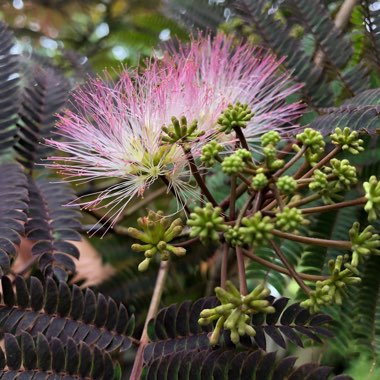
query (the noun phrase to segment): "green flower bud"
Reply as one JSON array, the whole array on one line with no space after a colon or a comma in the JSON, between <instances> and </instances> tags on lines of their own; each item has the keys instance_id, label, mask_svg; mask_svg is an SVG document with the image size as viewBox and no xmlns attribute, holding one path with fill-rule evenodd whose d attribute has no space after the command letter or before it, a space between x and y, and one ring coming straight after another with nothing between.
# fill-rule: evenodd
<instances>
[{"instance_id":1,"label":"green flower bud","mask_svg":"<svg viewBox=\"0 0 380 380\"><path fill-rule=\"evenodd\" d=\"M249 109L248 104L242 104L238 102L234 105L230 104L226 110L222 114L218 120L219 127L220 125L219 130L227 134L231 133L234 128L245 128L248 122L252 119L253 115L252 111Z\"/></svg>"},{"instance_id":2,"label":"green flower bud","mask_svg":"<svg viewBox=\"0 0 380 380\"><path fill-rule=\"evenodd\" d=\"M357 183L357 175L355 166L350 165L347 159L340 160L336 159L331 159L330 163L331 167L324 167L325 173L335 175L338 179L332 183L331 189L332 188L337 191L348 189L353 185Z\"/></svg>"},{"instance_id":3,"label":"green flower bud","mask_svg":"<svg viewBox=\"0 0 380 380\"><path fill-rule=\"evenodd\" d=\"M243 169L245 165L243 160L237 155L236 154L232 154L232 155L225 158L224 159L222 163L222 170L225 174L230 175L235 175L241 172Z\"/></svg>"},{"instance_id":4,"label":"green flower bud","mask_svg":"<svg viewBox=\"0 0 380 380\"><path fill-rule=\"evenodd\" d=\"M143 272L147 270L149 266L149 264L151 260L150 258L145 258L138 266L138 271Z\"/></svg>"},{"instance_id":5,"label":"green flower bud","mask_svg":"<svg viewBox=\"0 0 380 380\"><path fill-rule=\"evenodd\" d=\"M252 188L257 191L262 189L266 187L267 186L269 181L265 174L263 173L257 173L252 179Z\"/></svg>"},{"instance_id":6,"label":"green flower bud","mask_svg":"<svg viewBox=\"0 0 380 380\"><path fill-rule=\"evenodd\" d=\"M141 230L134 228L128 228L128 231L131 236L145 243L144 245L138 244L134 244L131 246L132 250L139 252L144 252L145 259L139 266L139 271L146 270L151 260L155 255L156 253L160 253L162 260L168 260L171 252L178 256L184 255L186 251L184 248L171 246L173 245L167 244L180 234L183 229L181 220L177 219L170 223L169 219L164 217L164 214L160 211L156 213L150 210L147 217L138 218L138 224Z\"/></svg>"},{"instance_id":7,"label":"green flower bud","mask_svg":"<svg viewBox=\"0 0 380 380\"><path fill-rule=\"evenodd\" d=\"M276 227L285 232L293 232L298 230L299 226L305 223L305 220L300 209L294 208L285 207L282 212L278 213L276 216Z\"/></svg>"},{"instance_id":8,"label":"green flower bud","mask_svg":"<svg viewBox=\"0 0 380 380\"><path fill-rule=\"evenodd\" d=\"M285 161L281 159L276 159L269 163L268 167L272 170L278 170L282 168L285 164Z\"/></svg>"},{"instance_id":9,"label":"green flower bud","mask_svg":"<svg viewBox=\"0 0 380 380\"><path fill-rule=\"evenodd\" d=\"M227 243L229 243L229 245L233 247L240 246L244 244L244 240L242 234L241 236L240 228L235 226L236 227L229 227L224 233L224 237Z\"/></svg>"},{"instance_id":10,"label":"green flower bud","mask_svg":"<svg viewBox=\"0 0 380 380\"><path fill-rule=\"evenodd\" d=\"M346 294L346 289L348 285L360 283L361 279L353 276L355 273L349 269L349 265L345 264L345 269L342 269L343 263L343 256L338 256L335 261L330 259L329 264L330 277L323 281L317 281L315 291L310 292L309 299L301 303L301 306L309 308L310 312L313 313L320 311L320 306L327 305L334 303L339 305L342 304L343 299Z\"/></svg>"},{"instance_id":11,"label":"green flower bud","mask_svg":"<svg viewBox=\"0 0 380 380\"><path fill-rule=\"evenodd\" d=\"M240 232L244 242L251 246L257 246L265 244L272 238L272 230L275 228L271 221L271 218L267 216L263 217L261 212L257 212L252 216L248 218L246 217L242 219L242 227L240 227Z\"/></svg>"},{"instance_id":12,"label":"green flower bud","mask_svg":"<svg viewBox=\"0 0 380 380\"><path fill-rule=\"evenodd\" d=\"M318 161L319 157L323 154L324 150L325 144L323 137L321 133L315 130L307 127L304 131L296 136L297 140L303 143L307 148L305 155L306 160L311 164L312 164Z\"/></svg>"},{"instance_id":13,"label":"green flower bud","mask_svg":"<svg viewBox=\"0 0 380 380\"><path fill-rule=\"evenodd\" d=\"M250 152L248 150L244 149L237 149L234 154L239 157L245 162L248 162L252 160L252 156Z\"/></svg>"},{"instance_id":14,"label":"green flower bud","mask_svg":"<svg viewBox=\"0 0 380 380\"><path fill-rule=\"evenodd\" d=\"M286 175L281 177L277 180L276 184L279 190L282 194L288 195L293 194L297 187L297 182L293 177L289 176Z\"/></svg>"},{"instance_id":15,"label":"green flower bud","mask_svg":"<svg viewBox=\"0 0 380 380\"><path fill-rule=\"evenodd\" d=\"M368 182L364 182L363 185L367 202L365 205L364 209L368 214L368 220L371 222L376 220L380 214L380 183L375 176L371 176Z\"/></svg>"},{"instance_id":16,"label":"green flower bud","mask_svg":"<svg viewBox=\"0 0 380 380\"><path fill-rule=\"evenodd\" d=\"M335 199L339 199L339 196L335 193L340 192L341 188L337 182L332 180L329 182L327 174L318 169L314 171L312 178L313 180L309 185L309 189L316 192L320 195L325 204L333 203Z\"/></svg>"},{"instance_id":17,"label":"green flower bud","mask_svg":"<svg viewBox=\"0 0 380 380\"><path fill-rule=\"evenodd\" d=\"M221 208L218 207L214 208L211 203L207 203L204 208L196 207L192 213L191 213L187 223L191 228L190 235L192 237L199 237L202 243L206 243L208 241L219 241L219 232L223 232L227 230L228 226L224 224L224 220L221 215Z\"/></svg>"},{"instance_id":18,"label":"green flower bud","mask_svg":"<svg viewBox=\"0 0 380 380\"><path fill-rule=\"evenodd\" d=\"M177 142L181 142L181 143L194 141L205 133L204 131L197 131L198 125L197 121L195 119L189 126L187 120L185 116L183 116L179 119L172 117L171 119L172 123L168 126L163 126L162 130L164 134L162 137L162 142L172 144Z\"/></svg>"},{"instance_id":19,"label":"green flower bud","mask_svg":"<svg viewBox=\"0 0 380 380\"><path fill-rule=\"evenodd\" d=\"M217 161L218 155L223 149L222 145L215 141L211 141L205 145L202 149L201 160L204 164L206 166L210 167L214 165Z\"/></svg>"},{"instance_id":20,"label":"green flower bud","mask_svg":"<svg viewBox=\"0 0 380 380\"><path fill-rule=\"evenodd\" d=\"M262 135L260 139L261 141L261 145L264 147L271 145L276 146L281 139L280 135L277 131L271 130L273 131L269 131Z\"/></svg>"},{"instance_id":21,"label":"green flower bud","mask_svg":"<svg viewBox=\"0 0 380 380\"><path fill-rule=\"evenodd\" d=\"M251 315L261 312L266 314L275 312L274 308L266 298L271 293L261 284L246 296L242 296L236 287L230 281L226 281L226 290L219 287L215 288L216 297L220 300L221 305L211 309L202 310L198 322L201 325L206 325L217 319L216 325L210 339L210 345L217 345L222 327L230 331L231 340L234 344L238 344L241 336L245 335L254 336L256 332L253 327L249 324L251 319Z\"/></svg>"},{"instance_id":22,"label":"green flower bud","mask_svg":"<svg viewBox=\"0 0 380 380\"><path fill-rule=\"evenodd\" d=\"M357 222L355 222L349 232L350 239L352 243L352 258L351 265L356 267L360 262L363 256L366 256L372 254L376 255L380 255L380 236L374 232L374 227L370 225L365 228L361 233L360 230L360 224Z\"/></svg>"},{"instance_id":23,"label":"green flower bud","mask_svg":"<svg viewBox=\"0 0 380 380\"><path fill-rule=\"evenodd\" d=\"M265 146L262 151L262 152L266 158L268 162L270 162L274 161L276 157L277 151L275 147L271 145L267 146Z\"/></svg>"},{"instance_id":24,"label":"green flower bud","mask_svg":"<svg viewBox=\"0 0 380 380\"><path fill-rule=\"evenodd\" d=\"M343 132L339 127L335 129L335 133L331 134L331 141L336 145L340 145L343 150L347 150L353 154L358 154L364 150L363 144L363 140L359 139L359 135L357 131L352 131L352 133L348 127L343 128Z\"/></svg>"}]
</instances>

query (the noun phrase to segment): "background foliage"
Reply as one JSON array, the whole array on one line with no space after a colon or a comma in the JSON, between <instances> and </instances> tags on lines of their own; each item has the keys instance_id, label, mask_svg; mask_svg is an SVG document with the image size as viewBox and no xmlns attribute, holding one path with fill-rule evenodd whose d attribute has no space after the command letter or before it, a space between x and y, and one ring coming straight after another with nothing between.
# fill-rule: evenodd
<instances>
[{"instance_id":1,"label":"background foliage","mask_svg":"<svg viewBox=\"0 0 380 380\"><path fill-rule=\"evenodd\" d=\"M363 178L380 174L380 151L376 131L380 130L380 35L376 29L380 24L380 5L378 1L266 0L214 1L200 0L132 1L61 1L57 0L31 1L14 0L0 4L0 17L6 22L0 26L0 196L8 201L0 203L0 263L2 270L3 301L0 307L0 324L5 343L0 355L0 367L16 373L21 366L27 371L50 371L75 376L109 379L122 373L113 360L118 359L125 379L133 361L133 343L139 338L158 269L152 265L142 276L137 271L138 255L132 252L125 227L130 225L149 208L170 208L169 198L163 195L163 189L156 186L144 200L131 203L120 222L104 239L94 235L89 242L78 243L81 237L101 216L94 212L83 213L60 206L76 198L70 187L55 183L55 175L38 165L48 152L41 141L52 134L55 116L67 103L69 92L89 75L97 74L107 66L114 76L121 66L130 67L151 54L160 55L164 42L174 36L186 41L195 30L224 31L260 45L281 57L286 56L284 67L291 70L293 81L305 83L302 95L309 112L299 121L327 133L338 126L373 132L366 142L366 152L357 159ZM361 267L363 283L351 292L340 309L332 308L323 310L332 317L333 337L308 350L300 350L297 346L309 346L312 340L319 340L319 335L310 334L309 328L320 324L292 311L292 322L283 321L287 299L281 298L274 302L282 307L274 321L262 321L264 342L247 342L247 350L236 353L226 337L225 347L212 352L205 343L207 332L193 325L201 304L214 301L210 297L219 281L215 247L196 246L189 248L187 257L174 262L162 299L162 309L150 329L152 341L145 354L147 378L170 378L182 370L190 377L198 371L207 378L224 368L227 372L239 368L241 377L246 373L265 373L274 358L273 352L283 345L287 355L300 356L297 365L317 359L319 363L333 368L335 375L344 372L358 379L379 378L380 332L380 257L370 257ZM328 260L338 255L333 249L316 248L311 250L298 243L288 243L282 248L290 262L307 273L325 273ZM356 217L363 222L366 217L358 210L324 213L308 226L314 235L343 240ZM250 265L247 273L252 287L262 277L280 294L294 298L299 293L296 285L280 274L255 263ZM295 360L280 354L271 375L274 380L279 372L292 374L290 378L302 378L306 368L310 378L326 378L331 371L324 367L302 367L293 370ZM107 184L91 182L74 189L77 195L87 194ZM272 251L263 249L257 254L272 261ZM293 330L293 326L310 338L304 342ZM270 352L251 350L256 344ZM217 174L212 179L217 189L220 181ZM61 282L45 278L52 275ZM279 318L281 326L272 328ZM179 363L189 363L184 370ZM197 300L193 306L188 299ZM343 14L343 6L350 8ZM202 350L198 356L193 350Z\"/></svg>"}]
</instances>

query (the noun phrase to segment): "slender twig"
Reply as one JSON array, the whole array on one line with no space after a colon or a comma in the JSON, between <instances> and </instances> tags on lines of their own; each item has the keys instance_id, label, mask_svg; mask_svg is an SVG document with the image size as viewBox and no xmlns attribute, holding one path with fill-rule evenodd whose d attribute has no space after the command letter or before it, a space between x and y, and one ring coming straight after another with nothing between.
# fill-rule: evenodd
<instances>
[{"instance_id":1,"label":"slender twig","mask_svg":"<svg viewBox=\"0 0 380 380\"><path fill-rule=\"evenodd\" d=\"M304 171L308 169L310 166L308 162L306 161L304 161L300 168L297 171L293 176L294 179L298 179L303 176Z\"/></svg>"},{"instance_id":2,"label":"slender twig","mask_svg":"<svg viewBox=\"0 0 380 380\"><path fill-rule=\"evenodd\" d=\"M270 269L272 269L276 271L277 272L282 273L286 275L291 276L290 272L285 268L272 262L266 260L256 255L255 255L247 250L243 249L243 255L260 264ZM302 273L298 273L299 277L307 281L322 281L330 277L324 276L314 275Z\"/></svg>"},{"instance_id":3,"label":"slender twig","mask_svg":"<svg viewBox=\"0 0 380 380\"><path fill-rule=\"evenodd\" d=\"M284 211L283 210L285 206L284 201L278 189L278 188L274 182L272 185L272 190L275 196L277 204L278 204L280 211Z\"/></svg>"},{"instance_id":4,"label":"slender twig","mask_svg":"<svg viewBox=\"0 0 380 380\"><path fill-rule=\"evenodd\" d=\"M300 209L303 214L309 214L313 213L326 212L338 209L345 207L350 207L364 204L368 201L366 197L362 197L357 199L356 199L337 203L329 205L313 207L302 209Z\"/></svg>"},{"instance_id":5,"label":"slender twig","mask_svg":"<svg viewBox=\"0 0 380 380\"><path fill-rule=\"evenodd\" d=\"M224 288L225 288L225 284L227 280L228 260L229 247L227 243L224 243L221 252L222 256L221 265L221 276L220 274L221 280L221 287Z\"/></svg>"},{"instance_id":6,"label":"slender twig","mask_svg":"<svg viewBox=\"0 0 380 380\"><path fill-rule=\"evenodd\" d=\"M252 195L249 197L243 206L238 215L238 217L235 224L236 227L239 227L241 223L242 218L243 218L252 202L255 198L256 197L258 197L260 193L256 193Z\"/></svg>"},{"instance_id":7,"label":"slender twig","mask_svg":"<svg viewBox=\"0 0 380 380\"><path fill-rule=\"evenodd\" d=\"M198 242L201 239L198 237L194 237L196 238L189 239L182 242L172 244L173 246L178 247L183 247L190 246Z\"/></svg>"},{"instance_id":8,"label":"slender twig","mask_svg":"<svg viewBox=\"0 0 380 380\"><path fill-rule=\"evenodd\" d=\"M303 146L284 166L275 173L274 173L272 177L277 178L293 165L294 163L300 159L305 152L306 150L306 146Z\"/></svg>"},{"instance_id":9,"label":"slender twig","mask_svg":"<svg viewBox=\"0 0 380 380\"><path fill-rule=\"evenodd\" d=\"M288 270L291 275L297 283L304 291L307 294L309 294L311 290L304 282L291 264L283 253L278 245L272 240L271 239L271 244L277 255Z\"/></svg>"},{"instance_id":10,"label":"slender twig","mask_svg":"<svg viewBox=\"0 0 380 380\"><path fill-rule=\"evenodd\" d=\"M311 194L311 195L294 202L289 203L288 206L289 207L298 207L316 200L320 198L320 195L318 194Z\"/></svg>"},{"instance_id":11,"label":"slender twig","mask_svg":"<svg viewBox=\"0 0 380 380\"><path fill-rule=\"evenodd\" d=\"M314 171L318 169L327 163L335 156L340 152L341 148L340 146L336 146L333 150L324 157L317 163L307 172L301 177L302 179L309 178L314 172Z\"/></svg>"},{"instance_id":12,"label":"slender twig","mask_svg":"<svg viewBox=\"0 0 380 380\"><path fill-rule=\"evenodd\" d=\"M209 202L211 202L214 207L216 207L217 203L207 187L207 186L199 172L192 154L191 151L184 149L184 151L187 157L192 174L202 192Z\"/></svg>"},{"instance_id":13,"label":"slender twig","mask_svg":"<svg viewBox=\"0 0 380 380\"><path fill-rule=\"evenodd\" d=\"M248 187L247 184L243 183L241 183L236 189L236 199L243 195ZM228 195L219 205L220 208L224 211L228 209L230 205L230 196Z\"/></svg>"},{"instance_id":14,"label":"slender twig","mask_svg":"<svg viewBox=\"0 0 380 380\"><path fill-rule=\"evenodd\" d=\"M245 267L243 253L241 247L237 246L236 249L237 264L238 268L239 282L240 291L242 295L246 295L248 293L246 277L245 271Z\"/></svg>"},{"instance_id":15,"label":"slender twig","mask_svg":"<svg viewBox=\"0 0 380 380\"><path fill-rule=\"evenodd\" d=\"M234 130L238 139L239 139L240 143L242 147L243 148L249 151L250 151L250 149L243 133L240 127L235 127Z\"/></svg>"},{"instance_id":16,"label":"slender twig","mask_svg":"<svg viewBox=\"0 0 380 380\"><path fill-rule=\"evenodd\" d=\"M236 200L236 177L237 176L233 175L231 177L231 182L230 201L230 210L229 217L230 221L235 219L236 211L236 204L235 206Z\"/></svg>"},{"instance_id":17,"label":"slender twig","mask_svg":"<svg viewBox=\"0 0 380 380\"><path fill-rule=\"evenodd\" d=\"M132 370L130 377L130 380L136 380L140 379L141 374L143 365L143 356L144 350L146 346L149 342L148 331L148 324L150 320L154 318L157 313L161 299L162 294L168 273L169 265L169 261L161 261L160 268L157 277L152 297L142 333L139 346L137 351Z\"/></svg>"},{"instance_id":18,"label":"slender twig","mask_svg":"<svg viewBox=\"0 0 380 380\"><path fill-rule=\"evenodd\" d=\"M287 233L274 229L272 231L273 235L286 239L302 243L311 245L315 245L325 247L329 247L341 249L351 249L352 245L351 241L343 241L323 239L308 237Z\"/></svg>"}]
</instances>

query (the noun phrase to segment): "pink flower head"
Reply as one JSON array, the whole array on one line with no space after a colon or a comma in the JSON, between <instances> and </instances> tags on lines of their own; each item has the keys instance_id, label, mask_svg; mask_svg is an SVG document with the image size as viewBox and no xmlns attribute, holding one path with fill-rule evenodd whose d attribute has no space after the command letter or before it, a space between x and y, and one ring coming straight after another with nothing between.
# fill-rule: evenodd
<instances>
[{"instance_id":1,"label":"pink flower head","mask_svg":"<svg viewBox=\"0 0 380 380\"><path fill-rule=\"evenodd\" d=\"M219 115L226 109L229 104L234 104L238 102L248 105L255 115L243 131L248 143L256 142L258 137L269 130L278 130L282 135L286 130L298 128L291 123L300 116L305 108L302 102L287 104L285 100L290 95L298 91L303 85L291 85L289 73L279 71L283 60L277 60L271 55L246 43L235 46L233 38L220 34L213 39L210 37L194 39L188 46L181 47L178 52L172 51L170 59L180 67L192 64L196 67L197 72L195 81L203 92L203 98L212 99L208 104L204 103L204 107L198 109L198 118L200 122L211 123L203 128L215 129L217 119L213 119L214 115Z\"/></svg>"},{"instance_id":2,"label":"pink flower head","mask_svg":"<svg viewBox=\"0 0 380 380\"><path fill-rule=\"evenodd\" d=\"M219 35L214 39L201 37L171 56L166 56L162 62L154 59L142 73L124 71L117 83L110 85L99 79L92 79L88 85L74 93L74 111L67 110L59 119L57 134L61 140L47 140L47 144L69 155L51 157L49 167L59 169L69 180L86 182L90 180L111 178L115 181L105 190L95 194L97 199L89 201L82 200L80 204L86 208L109 207L105 217L115 222L130 200L136 196L143 196L146 190L158 179L164 178L180 201L190 194L196 197L197 193L193 189L188 161L180 145L163 143L161 126L170 124L172 117L186 117L189 122L197 119L199 128L206 133L192 145L193 156L197 159L205 142L214 137L230 143L234 136L228 135L227 139L221 135L216 135L218 118L230 103L248 103L254 113L254 117L244 131L247 140L252 143L257 136L269 130L292 127L291 122L301 114L302 104L285 104L285 98L298 90L300 86L290 86L288 82L289 76L285 73L278 73L280 64L271 55L264 55L258 50L246 44L234 47L232 39Z\"/></svg>"},{"instance_id":3,"label":"pink flower head","mask_svg":"<svg viewBox=\"0 0 380 380\"><path fill-rule=\"evenodd\" d=\"M57 135L61 136L60 140L47 140L47 144L63 152L68 153L68 157L55 156L48 159L54 162L46 166L57 169L65 175L65 179L84 182L96 179L114 178L117 182L98 194L95 200L79 203L86 208L108 207L107 217L115 222L117 218L131 199L136 196L143 196L146 190L160 177L164 177L172 190L178 195L180 200L185 192L196 195L190 182L190 172L185 154L179 145L163 144L161 140L161 129L164 124L169 124L173 116L177 117L186 116L190 122L198 117L196 111L202 101L202 95L194 82L195 70L192 64L178 69L173 65L160 66L157 62L153 62L142 73L125 71L117 83L111 86L99 79L92 80L83 88L74 94L74 111L67 110L59 119ZM199 142L194 143L194 150L199 152L202 142L210 136L204 135Z\"/></svg>"}]
</instances>

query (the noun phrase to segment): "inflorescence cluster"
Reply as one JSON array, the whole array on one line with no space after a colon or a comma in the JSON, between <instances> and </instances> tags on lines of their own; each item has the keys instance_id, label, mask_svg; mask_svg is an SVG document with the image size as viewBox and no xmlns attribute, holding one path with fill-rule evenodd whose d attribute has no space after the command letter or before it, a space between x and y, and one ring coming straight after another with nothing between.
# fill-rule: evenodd
<instances>
[{"instance_id":1,"label":"inflorescence cluster","mask_svg":"<svg viewBox=\"0 0 380 380\"><path fill-rule=\"evenodd\" d=\"M340 248L344 253L328 263L329 275L316 276L315 289L310 288L303 282L302 275L295 270L288 272L307 294L308 298L300 304L313 312L318 312L322 306L342 303L347 287L360 282L358 266L365 257L372 254L380 254L380 238L371 224L361 230L359 223L355 223L350 230L346 241L324 240L302 235L303 227L311 214L347 207L363 205L370 223L380 216L380 183L374 175L363 186L362 196L352 201L344 201L344 192L358 184L357 169L348 158L341 159L337 158L341 150L353 155L363 152L363 141L357 132L338 128L326 140L320 132L307 127L295 136L295 140L283 138L278 131L271 130L260 137L261 155L256 156L251 152L242 132L253 115L246 104L237 103L228 107L218 120L220 135L235 133L238 142L233 146L226 145L216 138L205 143L197 160L191 156L190 168L197 173L220 166L222 172L235 183L234 198L217 205L212 197L202 206L194 207L187 219L188 232L184 232L179 218L171 223L161 213L155 214L150 212L148 218L140 218L139 225L142 230L129 229L130 235L146 243L132 245L133 250L144 252L145 259L139 266L139 270L145 270L155 254L160 252L162 260L167 260L172 253L178 256L185 254L185 250L169 243L181 233L200 240L204 244L212 242L221 244L236 250L237 260L244 264L241 253L248 252L248 257L254 257L254 249L266 245L272 245L286 269L290 266L278 243L278 239L287 239L306 244ZM216 322L210 341L212 345L217 344L222 328L230 331L232 341L237 345L242 335L255 336L255 331L249 322L252 314L275 312L267 298L270 292L262 283L248 294L244 285L245 275L244 269L239 271L240 291L228 280L214 290L221 305L201 312L199 323L203 325ZM173 117L171 126L163 128L162 143L186 145L185 154L191 151L189 143L198 139L203 134L197 132L197 123L193 121L189 127L185 118L178 120ZM243 194L247 194L247 200L237 213L228 214L227 210L236 207L234 203ZM193 176L202 193L207 186L206 176ZM289 156L280 153L285 150ZM207 193L203 193L207 200Z\"/></svg>"}]
</instances>

